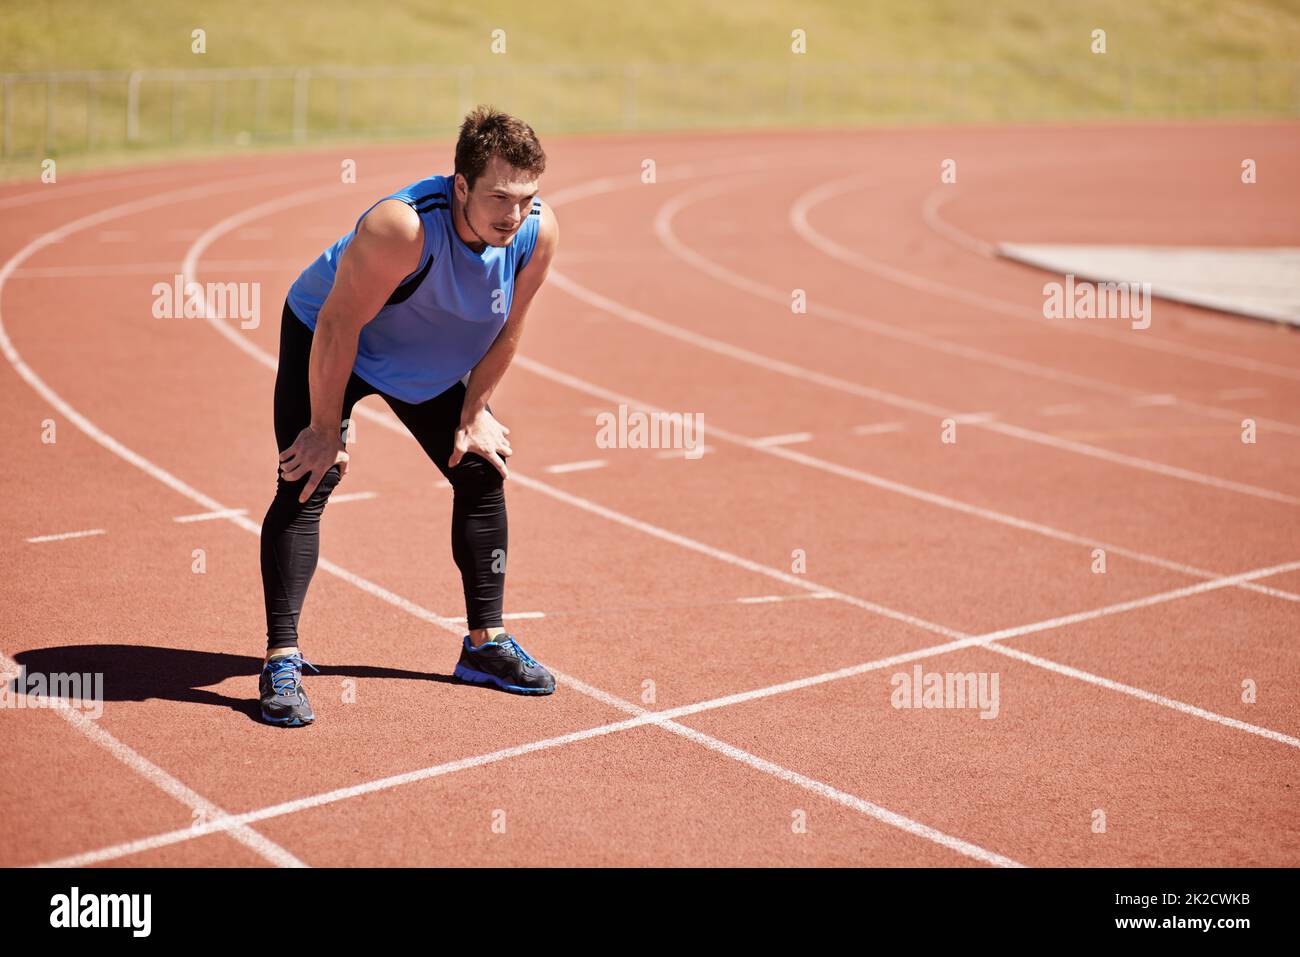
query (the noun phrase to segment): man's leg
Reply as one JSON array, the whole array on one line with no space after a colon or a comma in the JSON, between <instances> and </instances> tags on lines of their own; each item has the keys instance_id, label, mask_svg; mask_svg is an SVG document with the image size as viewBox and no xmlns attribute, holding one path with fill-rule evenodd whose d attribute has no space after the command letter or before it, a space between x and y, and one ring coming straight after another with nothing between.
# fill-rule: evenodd
<instances>
[{"instance_id":1,"label":"man's leg","mask_svg":"<svg viewBox=\"0 0 1300 957\"><path fill-rule=\"evenodd\" d=\"M467 453L454 469L446 466L452 454L466 387L457 383L442 394L423 403L411 404L383 394L386 401L453 487L453 501L451 545L453 557L461 575L471 643L476 645L504 633L502 614L505 580L508 528L503 479L495 467L476 453Z\"/></svg>"},{"instance_id":2,"label":"man's leg","mask_svg":"<svg viewBox=\"0 0 1300 957\"><path fill-rule=\"evenodd\" d=\"M455 468L448 468L466 391L463 381L457 383L440 395L420 404L410 404L380 393L453 487L452 552L462 578L469 633L465 636L455 674L462 681L491 685L518 694L549 695L555 690L555 679L548 670L525 652L514 637L506 633L501 621L506 569L507 523L503 479L495 467L477 453L466 453Z\"/></svg>"},{"instance_id":3,"label":"man's leg","mask_svg":"<svg viewBox=\"0 0 1300 957\"><path fill-rule=\"evenodd\" d=\"M342 477L336 464L328 470L305 504L298 501L308 479L307 475L290 483L277 473L276 495L265 516L261 531L261 563L267 626L267 660L298 652L298 619L319 558L319 522L329 496ZM281 319L280 352L274 395L274 421L277 447L282 453L311 422L308 370L313 332L290 312L287 302ZM345 419L351 415L356 400L377 390L352 373L346 387L342 410Z\"/></svg>"}]
</instances>

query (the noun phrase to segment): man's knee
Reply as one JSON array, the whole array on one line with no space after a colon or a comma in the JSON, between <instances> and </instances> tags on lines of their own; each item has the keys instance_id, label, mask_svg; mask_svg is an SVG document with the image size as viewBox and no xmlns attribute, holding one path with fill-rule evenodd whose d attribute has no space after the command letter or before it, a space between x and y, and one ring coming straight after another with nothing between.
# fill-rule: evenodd
<instances>
[{"instance_id":1,"label":"man's knee","mask_svg":"<svg viewBox=\"0 0 1300 957\"><path fill-rule=\"evenodd\" d=\"M310 497L300 506L304 508L322 508L332 492L339 483L342 477L339 465L335 464L326 471ZM286 481L282 475L277 475L277 498L290 499L297 504L307 483L307 478L302 478L295 481Z\"/></svg>"},{"instance_id":2,"label":"man's knee","mask_svg":"<svg viewBox=\"0 0 1300 957\"><path fill-rule=\"evenodd\" d=\"M457 465L449 470L449 480L457 494L480 495L498 490L503 486L503 478L495 466L476 453L470 452L465 454Z\"/></svg>"}]
</instances>

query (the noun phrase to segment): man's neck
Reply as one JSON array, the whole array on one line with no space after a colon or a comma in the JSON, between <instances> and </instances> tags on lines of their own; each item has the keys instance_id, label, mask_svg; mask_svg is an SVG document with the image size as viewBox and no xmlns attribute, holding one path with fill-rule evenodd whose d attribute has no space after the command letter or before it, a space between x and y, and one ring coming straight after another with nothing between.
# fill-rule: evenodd
<instances>
[{"instance_id":1,"label":"man's neck","mask_svg":"<svg viewBox=\"0 0 1300 957\"><path fill-rule=\"evenodd\" d=\"M453 188L450 195L454 228L457 235L468 248L477 254L482 252L486 249L487 243L477 237L469 227L465 213L458 196Z\"/></svg>"}]
</instances>

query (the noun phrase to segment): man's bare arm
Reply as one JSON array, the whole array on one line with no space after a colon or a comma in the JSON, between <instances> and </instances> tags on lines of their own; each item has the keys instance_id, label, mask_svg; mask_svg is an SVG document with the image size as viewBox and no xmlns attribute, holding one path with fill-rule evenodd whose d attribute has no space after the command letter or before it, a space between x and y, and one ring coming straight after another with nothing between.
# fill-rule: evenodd
<instances>
[{"instance_id":1,"label":"man's bare arm","mask_svg":"<svg viewBox=\"0 0 1300 957\"><path fill-rule=\"evenodd\" d=\"M461 426L469 424L484 410L494 390L501 380L516 352L530 305L547 277L551 263L558 249L559 231L558 223L551 208L543 201L539 231L535 247L527 264L518 275L510 313L507 322L488 351L472 371L467 384L467 393L462 407Z\"/></svg>"},{"instance_id":2,"label":"man's bare arm","mask_svg":"<svg viewBox=\"0 0 1300 957\"><path fill-rule=\"evenodd\" d=\"M313 430L340 429L343 394L354 364L361 327L373 319L402 279L419 268L423 241L420 215L404 201L394 199L381 202L364 217L341 259L332 288L319 313L310 359L309 374Z\"/></svg>"},{"instance_id":3,"label":"man's bare arm","mask_svg":"<svg viewBox=\"0 0 1300 957\"><path fill-rule=\"evenodd\" d=\"M333 286L318 315L309 358L310 423L302 429L290 447L280 453L281 476L287 481L305 480L299 501L307 502L332 464L339 464L340 476L348 470L348 456L340 432L343 397L355 360L361 328L375 317L400 281L418 268L424 242L419 215L401 200L382 201L364 217L340 261Z\"/></svg>"},{"instance_id":4,"label":"man's bare arm","mask_svg":"<svg viewBox=\"0 0 1300 957\"><path fill-rule=\"evenodd\" d=\"M473 452L488 460L505 479L511 477L504 458L511 454L510 440L505 437L510 431L487 410L487 403L515 355L524 327L524 317L547 276L560 241L560 228L550 207L542 202L542 221L538 224L537 243L527 265L520 271L509 316L491 347L470 373L460 414L460 423L447 465L453 469L467 452Z\"/></svg>"}]
</instances>

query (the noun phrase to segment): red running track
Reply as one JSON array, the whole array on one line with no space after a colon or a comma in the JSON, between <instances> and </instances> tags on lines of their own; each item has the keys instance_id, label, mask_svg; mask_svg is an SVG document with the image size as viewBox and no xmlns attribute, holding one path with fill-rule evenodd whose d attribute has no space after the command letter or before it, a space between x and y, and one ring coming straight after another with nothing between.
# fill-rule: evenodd
<instances>
[{"instance_id":1,"label":"red running track","mask_svg":"<svg viewBox=\"0 0 1300 957\"><path fill-rule=\"evenodd\" d=\"M1300 138L1292 124L929 129L552 139L543 190L563 224L563 249L494 405L511 430L509 615L512 633L562 677L555 696L526 700L451 681L463 608L449 549L450 489L380 402L363 400L350 471L323 520L322 559L302 620L316 725L288 732L256 721L256 677L264 642L256 531L275 483L271 396L280 304L296 273L379 195L448 165L449 144L338 150L145 168L1 189L0 320L6 439L3 651L8 668L104 674L103 716L40 707L0 708L1 808L14 833L0 862L135 865L1292 865L1298 864L1300 515L1300 335L1266 324L1159 301L1147 331L1112 320L1043 320L1041 272L989 257L988 243L1017 241L1300 245ZM597 447L594 415L620 404L704 414L706 455ZM152 317L152 286L174 276L261 283L261 324ZM894 674L996 674L998 708L896 709ZM1257 160L1259 183L1240 184L1241 158ZM359 183L339 183L342 158L357 160ZM958 183L939 184L940 162L957 160ZM1241 442L1244 418L1256 420L1257 442ZM655 160L657 182L641 182L642 160ZM940 441L945 418L956 419L955 444Z\"/></svg>"}]
</instances>

